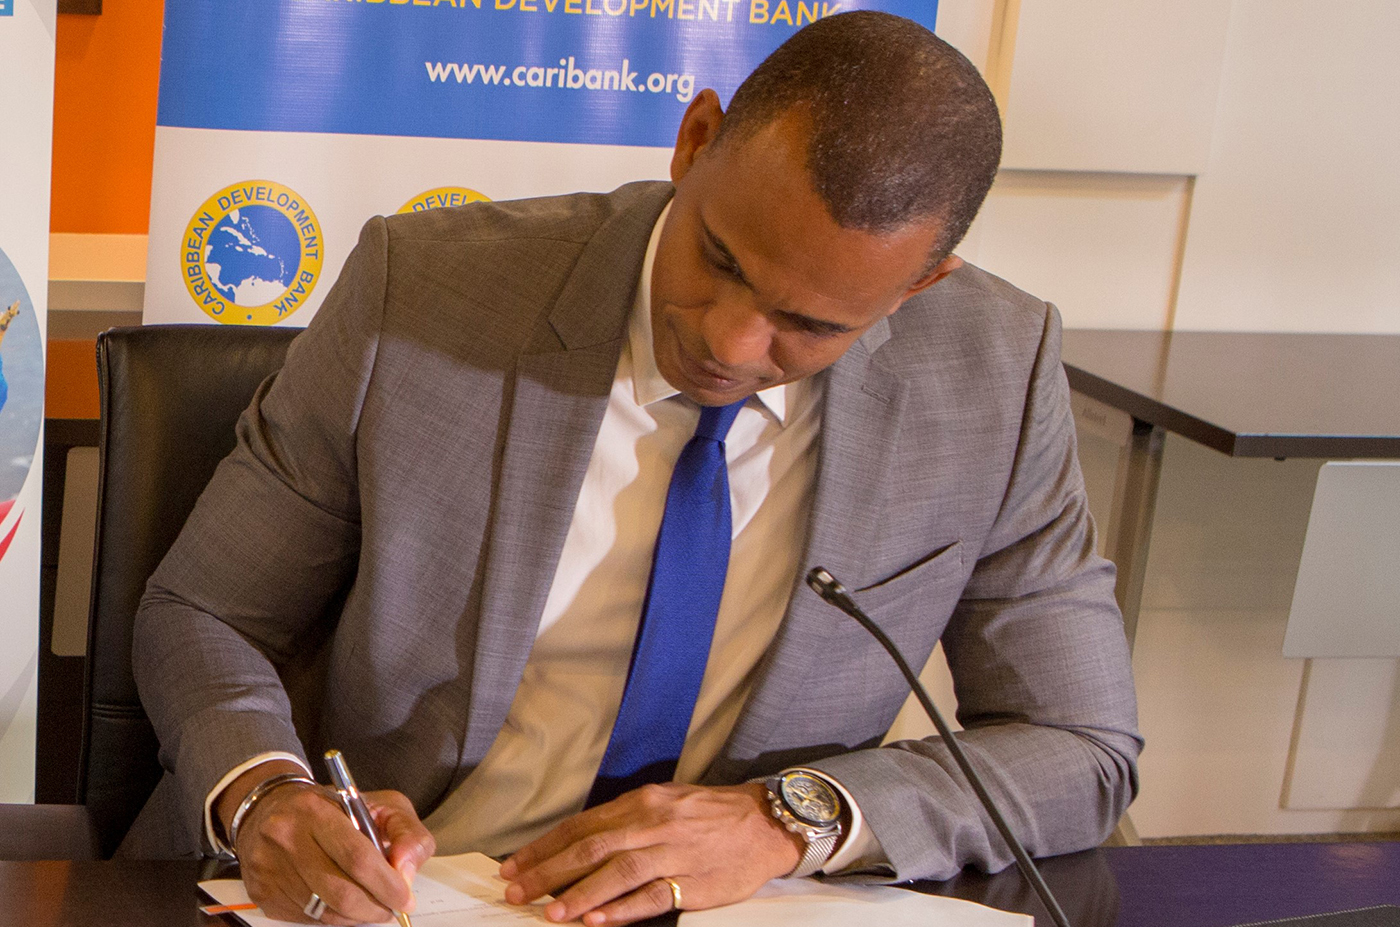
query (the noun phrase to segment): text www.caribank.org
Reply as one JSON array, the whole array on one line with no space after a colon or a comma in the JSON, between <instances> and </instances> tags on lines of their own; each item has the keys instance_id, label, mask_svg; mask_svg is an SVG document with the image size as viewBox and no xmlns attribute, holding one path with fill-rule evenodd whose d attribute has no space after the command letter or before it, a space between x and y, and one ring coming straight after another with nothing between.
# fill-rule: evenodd
<instances>
[{"instance_id":1,"label":"text www.caribank.org","mask_svg":"<svg viewBox=\"0 0 1400 927\"><path fill-rule=\"evenodd\" d=\"M643 79L639 72L631 70L629 59L623 58L619 70L577 68L574 56L559 59L558 66L547 67L520 65L512 68L508 65L489 65L460 62L424 62L429 80L434 83L483 84L487 85L576 90L674 94L678 102L687 103L694 97L695 75L653 72Z\"/></svg>"}]
</instances>

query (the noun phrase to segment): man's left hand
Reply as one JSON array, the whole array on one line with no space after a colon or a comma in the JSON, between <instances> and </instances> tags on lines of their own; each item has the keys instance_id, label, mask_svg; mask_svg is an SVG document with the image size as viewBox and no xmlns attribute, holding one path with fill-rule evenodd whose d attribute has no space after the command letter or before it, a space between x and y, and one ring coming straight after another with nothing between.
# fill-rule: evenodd
<instances>
[{"instance_id":1,"label":"man's left hand","mask_svg":"<svg viewBox=\"0 0 1400 927\"><path fill-rule=\"evenodd\" d=\"M508 881L506 901L523 905L550 893L559 893L545 908L545 916L556 922L581 919L587 927L612 927L663 914L673 908L673 895L666 879L674 880L681 892L685 910L710 908L746 899L768 880L791 873L801 858L804 843L771 816L765 787L759 782L719 788L670 783L643 787L567 819L544 836L520 849L503 863L500 876Z\"/></svg>"}]
</instances>

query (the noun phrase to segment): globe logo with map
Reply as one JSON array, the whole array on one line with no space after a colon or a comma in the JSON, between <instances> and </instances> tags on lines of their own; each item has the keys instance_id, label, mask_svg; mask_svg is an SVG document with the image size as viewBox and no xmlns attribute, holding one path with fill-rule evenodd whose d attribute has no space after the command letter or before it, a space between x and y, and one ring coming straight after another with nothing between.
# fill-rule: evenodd
<instances>
[{"instance_id":1,"label":"globe logo with map","mask_svg":"<svg viewBox=\"0 0 1400 927\"><path fill-rule=\"evenodd\" d=\"M265 206L252 205L231 211L214 228L208 239L205 260L206 269L216 289L235 304L246 307L261 305L279 298L294 283L300 262L299 244L296 229L288 219L276 210Z\"/></svg>"},{"instance_id":2,"label":"globe logo with map","mask_svg":"<svg viewBox=\"0 0 1400 927\"><path fill-rule=\"evenodd\" d=\"M273 325L289 316L307 302L320 274L323 258L323 239L319 221L305 200L292 189L272 181L252 180L230 185L214 194L197 210L188 225L182 246L182 266L187 290L200 308L215 321L232 324Z\"/></svg>"}]
</instances>

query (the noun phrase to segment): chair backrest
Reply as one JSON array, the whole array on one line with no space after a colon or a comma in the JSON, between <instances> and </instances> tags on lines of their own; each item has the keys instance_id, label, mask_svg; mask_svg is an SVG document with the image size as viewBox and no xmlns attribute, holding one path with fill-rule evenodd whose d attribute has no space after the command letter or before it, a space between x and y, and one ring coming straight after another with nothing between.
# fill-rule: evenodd
<instances>
[{"instance_id":1,"label":"chair backrest","mask_svg":"<svg viewBox=\"0 0 1400 927\"><path fill-rule=\"evenodd\" d=\"M99 442L100 467L85 699L85 719L77 799L86 805L96 828L101 856L111 856L160 778L156 737L140 703L133 678L131 651L133 619L146 582L173 542L218 462L234 448L234 425L262 380L281 368L288 345L300 329L194 325L164 325L112 329L99 336L97 346L101 415Z\"/></svg>"}]
</instances>

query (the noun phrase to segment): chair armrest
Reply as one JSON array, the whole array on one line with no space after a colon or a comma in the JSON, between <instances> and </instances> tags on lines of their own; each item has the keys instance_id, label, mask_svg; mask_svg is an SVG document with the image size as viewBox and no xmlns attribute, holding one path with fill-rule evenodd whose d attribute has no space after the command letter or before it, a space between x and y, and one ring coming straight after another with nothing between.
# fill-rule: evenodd
<instances>
[{"instance_id":1,"label":"chair armrest","mask_svg":"<svg viewBox=\"0 0 1400 927\"><path fill-rule=\"evenodd\" d=\"M44 860L48 859L91 860L98 858L96 835L86 806L57 804L37 805L0 803L0 860Z\"/></svg>"}]
</instances>

